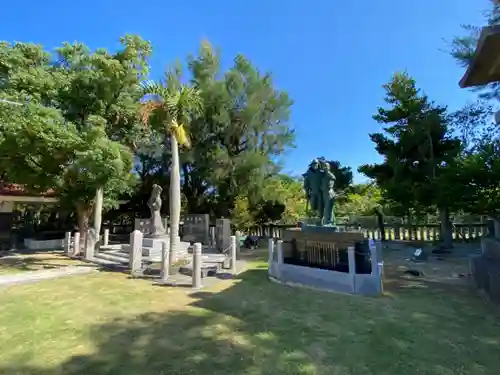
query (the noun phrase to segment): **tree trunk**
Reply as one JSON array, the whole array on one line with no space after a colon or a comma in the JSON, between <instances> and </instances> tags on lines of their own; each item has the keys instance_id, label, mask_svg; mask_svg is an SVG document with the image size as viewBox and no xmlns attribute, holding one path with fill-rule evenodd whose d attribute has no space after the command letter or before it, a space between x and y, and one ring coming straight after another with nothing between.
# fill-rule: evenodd
<instances>
[{"instance_id":1,"label":"tree trunk","mask_svg":"<svg viewBox=\"0 0 500 375\"><path fill-rule=\"evenodd\" d=\"M449 218L449 212L447 208L445 207L441 207L443 208L438 208L440 220L441 228L441 236L442 244L444 248L451 248L453 247L452 240L452 227Z\"/></svg>"},{"instance_id":2,"label":"tree trunk","mask_svg":"<svg viewBox=\"0 0 500 375\"><path fill-rule=\"evenodd\" d=\"M80 236L81 242L82 240L84 244L85 242L85 238L87 231L89 227L89 219L92 206L81 203L77 203L76 206L78 225ZM80 254L73 253L74 256L78 255ZM80 251L82 250L80 246Z\"/></svg>"},{"instance_id":3,"label":"tree trunk","mask_svg":"<svg viewBox=\"0 0 500 375\"><path fill-rule=\"evenodd\" d=\"M170 255L173 262L177 261L177 252L179 241L180 209L181 211L181 187L180 176L179 151L178 142L174 134L171 134L170 139L172 160L170 182L170 197L169 201L170 209Z\"/></svg>"}]
</instances>

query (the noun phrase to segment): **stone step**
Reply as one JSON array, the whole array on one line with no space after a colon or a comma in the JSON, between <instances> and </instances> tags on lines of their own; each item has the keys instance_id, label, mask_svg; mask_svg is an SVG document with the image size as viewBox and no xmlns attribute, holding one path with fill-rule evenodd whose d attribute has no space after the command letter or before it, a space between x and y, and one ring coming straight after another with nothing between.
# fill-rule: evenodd
<instances>
[{"instance_id":1,"label":"stone step","mask_svg":"<svg viewBox=\"0 0 500 375\"><path fill-rule=\"evenodd\" d=\"M98 252L100 253L95 254L95 258L103 259L106 260L113 261L117 263L120 263L128 265L129 263L129 258L127 257L121 256L117 254L113 254Z\"/></svg>"},{"instance_id":2,"label":"stone step","mask_svg":"<svg viewBox=\"0 0 500 375\"><path fill-rule=\"evenodd\" d=\"M100 250L104 251L113 250L121 250L123 245L121 244L111 244L113 245L109 245L103 246L105 245L100 246Z\"/></svg>"},{"instance_id":3,"label":"stone step","mask_svg":"<svg viewBox=\"0 0 500 375\"><path fill-rule=\"evenodd\" d=\"M129 259L130 255L128 252L121 250L112 250L104 252L106 254L110 254L122 257Z\"/></svg>"}]
</instances>

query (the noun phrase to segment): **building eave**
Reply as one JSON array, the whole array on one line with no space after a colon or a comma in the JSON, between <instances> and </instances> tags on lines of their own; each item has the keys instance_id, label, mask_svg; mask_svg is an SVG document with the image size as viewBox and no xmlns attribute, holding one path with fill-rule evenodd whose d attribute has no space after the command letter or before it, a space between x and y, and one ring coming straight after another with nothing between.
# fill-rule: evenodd
<instances>
[{"instance_id":1,"label":"building eave","mask_svg":"<svg viewBox=\"0 0 500 375\"><path fill-rule=\"evenodd\" d=\"M489 83L500 81L500 26L489 26L482 29L480 36L473 58L459 84L461 88L464 88L485 85Z\"/></svg>"}]
</instances>

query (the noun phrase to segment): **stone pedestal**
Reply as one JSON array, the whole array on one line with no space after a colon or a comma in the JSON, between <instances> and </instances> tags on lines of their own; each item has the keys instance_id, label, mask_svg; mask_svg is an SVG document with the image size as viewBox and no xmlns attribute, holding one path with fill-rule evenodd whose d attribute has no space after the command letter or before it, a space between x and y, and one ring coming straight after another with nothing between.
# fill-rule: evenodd
<instances>
[{"instance_id":1,"label":"stone pedestal","mask_svg":"<svg viewBox=\"0 0 500 375\"><path fill-rule=\"evenodd\" d=\"M168 235L158 237L147 237L143 238L142 243L142 256L146 258L150 261L157 262L162 262L162 245L164 241L170 246L170 236ZM187 256L190 243L186 242L180 241L175 255L176 259L171 259L174 261L181 259Z\"/></svg>"}]
</instances>

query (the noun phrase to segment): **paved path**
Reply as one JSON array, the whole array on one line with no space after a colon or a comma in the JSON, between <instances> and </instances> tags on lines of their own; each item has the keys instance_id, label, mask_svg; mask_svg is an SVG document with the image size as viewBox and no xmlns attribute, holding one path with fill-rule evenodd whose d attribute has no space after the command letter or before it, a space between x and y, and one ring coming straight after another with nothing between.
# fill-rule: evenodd
<instances>
[{"instance_id":1,"label":"paved path","mask_svg":"<svg viewBox=\"0 0 500 375\"><path fill-rule=\"evenodd\" d=\"M16 273L14 274L0 275L0 287L14 285L33 283L44 280L52 279L69 276L93 273L97 271L96 267L88 266L70 266L54 269L23 272Z\"/></svg>"}]
</instances>

